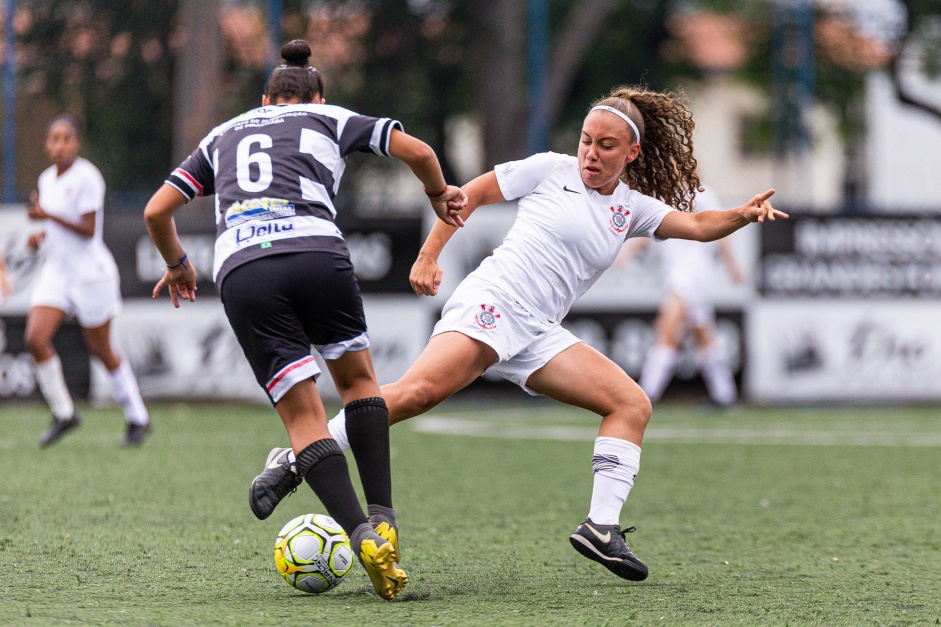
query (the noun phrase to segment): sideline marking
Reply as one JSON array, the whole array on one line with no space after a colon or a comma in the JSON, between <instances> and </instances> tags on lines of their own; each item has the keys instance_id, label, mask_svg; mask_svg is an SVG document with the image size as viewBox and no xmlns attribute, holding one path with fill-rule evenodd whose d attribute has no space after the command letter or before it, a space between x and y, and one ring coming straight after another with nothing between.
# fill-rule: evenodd
<instances>
[{"instance_id":1,"label":"sideline marking","mask_svg":"<svg viewBox=\"0 0 941 627\"><path fill-rule=\"evenodd\" d=\"M648 426L643 441L687 443L774 445L941 447L941 433L926 432L854 431L836 431L806 430L799 427L770 426L766 429L754 428L659 426ZM593 441L597 434L597 427L588 427L530 424L506 424L430 415L413 418L409 422L413 431L420 433L506 439L569 441Z\"/></svg>"}]
</instances>

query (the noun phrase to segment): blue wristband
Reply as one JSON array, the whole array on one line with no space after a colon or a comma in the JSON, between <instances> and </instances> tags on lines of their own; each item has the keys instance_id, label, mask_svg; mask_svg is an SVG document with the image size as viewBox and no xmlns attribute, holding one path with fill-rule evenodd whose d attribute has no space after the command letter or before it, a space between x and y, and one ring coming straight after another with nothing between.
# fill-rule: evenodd
<instances>
[{"instance_id":1,"label":"blue wristband","mask_svg":"<svg viewBox=\"0 0 941 627\"><path fill-rule=\"evenodd\" d=\"M183 266L184 270L186 267L186 262L188 258L185 252L184 253L180 260L177 264L171 265L167 264L166 268L171 269Z\"/></svg>"}]
</instances>

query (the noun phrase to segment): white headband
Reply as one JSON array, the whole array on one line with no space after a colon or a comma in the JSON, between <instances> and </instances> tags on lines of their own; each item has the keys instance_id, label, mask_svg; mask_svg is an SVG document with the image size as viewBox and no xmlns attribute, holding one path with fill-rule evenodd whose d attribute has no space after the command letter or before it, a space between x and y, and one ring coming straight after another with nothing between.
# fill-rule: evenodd
<instances>
[{"instance_id":1,"label":"white headband","mask_svg":"<svg viewBox=\"0 0 941 627\"><path fill-rule=\"evenodd\" d=\"M624 120L631 128L635 136L635 141L640 142L640 132L635 124L626 114L615 108L604 105L597 105L590 110L589 113L598 110L604 110L615 114Z\"/></svg>"}]
</instances>

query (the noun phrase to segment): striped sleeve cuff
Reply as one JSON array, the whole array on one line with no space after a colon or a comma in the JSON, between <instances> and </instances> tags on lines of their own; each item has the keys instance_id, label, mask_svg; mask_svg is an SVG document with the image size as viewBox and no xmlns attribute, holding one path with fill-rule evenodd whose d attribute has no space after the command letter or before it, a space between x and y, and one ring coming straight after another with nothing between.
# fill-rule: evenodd
<instances>
[{"instance_id":1,"label":"striped sleeve cuff","mask_svg":"<svg viewBox=\"0 0 941 627\"><path fill-rule=\"evenodd\" d=\"M389 147L392 131L393 129L397 128L401 131L405 131L401 122L383 117L376 125L370 147L377 154L385 156L390 156Z\"/></svg>"},{"instance_id":2,"label":"striped sleeve cuff","mask_svg":"<svg viewBox=\"0 0 941 627\"><path fill-rule=\"evenodd\" d=\"M203 194L203 188L192 175L178 167L171 174L165 182L179 190L189 201Z\"/></svg>"}]
</instances>

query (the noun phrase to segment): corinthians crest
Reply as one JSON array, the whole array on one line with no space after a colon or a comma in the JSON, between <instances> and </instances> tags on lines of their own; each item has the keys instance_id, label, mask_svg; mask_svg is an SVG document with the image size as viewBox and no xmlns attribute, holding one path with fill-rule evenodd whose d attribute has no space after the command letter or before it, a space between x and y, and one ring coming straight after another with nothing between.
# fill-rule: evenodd
<instances>
[{"instance_id":1,"label":"corinthians crest","mask_svg":"<svg viewBox=\"0 0 941 627\"><path fill-rule=\"evenodd\" d=\"M630 211L625 209L621 204L616 207L612 206L610 209L612 213L609 223L612 229L619 234L624 232L628 227L628 220L626 217L630 215Z\"/></svg>"},{"instance_id":2,"label":"corinthians crest","mask_svg":"<svg viewBox=\"0 0 941 627\"><path fill-rule=\"evenodd\" d=\"M484 304L480 304L481 311L476 314L475 321L481 328L489 330L496 328L497 321L500 317L500 313L495 313L495 307Z\"/></svg>"}]
</instances>

